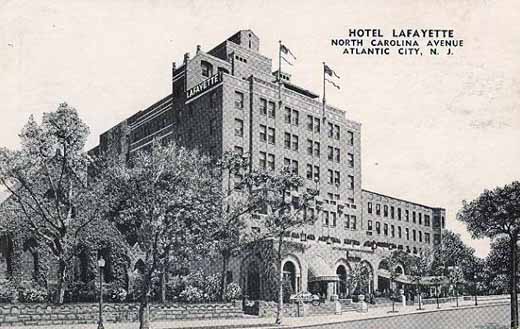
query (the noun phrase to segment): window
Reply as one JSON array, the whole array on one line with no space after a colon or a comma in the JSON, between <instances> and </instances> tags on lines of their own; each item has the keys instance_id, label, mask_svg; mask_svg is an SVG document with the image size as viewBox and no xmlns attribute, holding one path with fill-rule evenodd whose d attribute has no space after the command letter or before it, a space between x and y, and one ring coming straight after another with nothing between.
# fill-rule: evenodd
<instances>
[{"instance_id":1,"label":"window","mask_svg":"<svg viewBox=\"0 0 520 329\"><path fill-rule=\"evenodd\" d=\"M217 123L216 119L211 119L210 122L210 135L213 136L216 134L217 127Z\"/></svg>"},{"instance_id":2,"label":"window","mask_svg":"<svg viewBox=\"0 0 520 329\"><path fill-rule=\"evenodd\" d=\"M352 190L354 190L354 176L350 175L348 175L348 180L349 188Z\"/></svg>"},{"instance_id":3,"label":"window","mask_svg":"<svg viewBox=\"0 0 520 329\"><path fill-rule=\"evenodd\" d=\"M381 227L380 222L376 222L376 233L379 234L381 233Z\"/></svg>"},{"instance_id":4,"label":"window","mask_svg":"<svg viewBox=\"0 0 520 329\"><path fill-rule=\"evenodd\" d=\"M314 166L314 178L315 182L319 182L320 180L320 167L318 166Z\"/></svg>"},{"instance_id":5,"label":"window","mask_svg":"<svg viewBox=\"0 0 520 329\"><path fill-rule=\"evenodd\" d=\"M313 124L314 120L313 116L309 115L307 115L307 123L306 125L308 130L312 132L313 130Z\"/></svg>"},{"instance_id":6,"label":"window","mask_svg":"<svg viewBox=\"0 0 520 329\"><path fill-rule=\"evenodd\" d=\"M415 228L412 232L412 235L413 241L416 241L416 232Z\"/></svg>"},{"instance_id":7,"label":"window","mask_svg":"<svg viewBox=\"0 0 520 329\"><path fill-rule=\"evenodd\" d=\"M350 218L351 222L351 228L352 230L356 230L357 228L357 220L356 216L352 216L351 214Z\"/></svg>"},{"instance_id":8,"label":"window","mask_svg":"<svg viewBox=\"0 0 520 329\"><path fill-rule=\"evenodd\" d=\"M328 160L331 161L333 160L334 156L334 148L332 146L328 146Z\"/></svg>"},{"instance_id":9,"label":"window","mask_svg":"<svg viewBox=\"0 0 520 329\"><path fill-rule=\"evenodd\" d=\"M402 230L401 226L398 226L398 238L401 239L402 237Z\"/></svg>"},{"instance_id":10,"label":"window","mask_svg":"<svg viewBox=\"0 0 520 329\"><path fill-rule=\"evenodd\" d=\"M422 213L419 213L418 216L418 224L421 225L422 225Z\"/></svg>"},{"instance_id":11,"label":"window","mask_svg":"<svg viewBox=\"0 0 520 329\"><path fill-rule=\"evenodd\" d=\"M395 227L396 226L392 225L390 227L390 234L393 239L395 236Z\"/></svg>"},{"instance_id":12,"label":"window","mask_svg":"<svg viewBox=\"0 0 520 329\"><path fill-rule=\"evenodd\" d=\"M318 142L314 142L314 154L316 157L320 157L320 143Z\"/></svg>"},{"instance_id":13,"label":"window","mask_svg":"<svg viewBox=\"0 0 520 329\"><path fill-rule=\"evenodd\" d=\"M243 137L244 128L243 127L243 121L240 119L236 119L235 117L235 136L242 137Z\"/></svg>"},{"instance_id":14,"label":"window","mask_svg":"<svg viewBox=\"0 0 520 329\"><path fill-rule=\"evenodd\" d=\"M334 212L332 212L330 213L331 217L331 224L334 228L336 226L337 220L337 214Z\"/></svg>"},{"instance_id":15,"label":"window","mask_svg":"<svg viewBox=\"0 0 520 329\"><path fill-rule=\"evenodd\" d=\"M267 157L266 152L260 152L259 163L260 168L264 169L265 171L266 167L266 161Z\"/></svg>"},{"instance_id":16,"label":"window","mask_svg":"<svg viewBox=\"0 0 520 329\"><path fill-rule=\"evenodd\" d=\"M347 143L350 145L354 145L354 135L352 131L347 131Z\"/></svg>"},{"instance_id":17,"label":"window","mask_svg":"<svg viewBox=\"0 0 520 329\"><path fill-rule=\"evenodd\" d=\"M381 208L380 204L376 204L376 215L381 215Z\"/></svg>"},{"instance_id":18,"label":"window","mask_svg":"<svg viewBox=\"0 0 520 329\"><path fill-rule=\"evenodd\" d=\"M292 135L292 150L294 151L298 151L299 142L298 137L297 135Z\"/></svg>"},{"instance_id":19,"label":"window","mask_svg":"<svg viewBox=\"0 0 520 329\"><path fill-rule=\"evenodd\" d=\"M409 228L405 228L406 238L406 240L409 240L410 239L409 234Z\"/></svg>"},{"instance_id":20,"label":"window","mask_svg":"<svg viewBox=\"0 0 520 329\"><path fill-rule=\"evenodd\" d=\"M331 138L333 137L334 133L334 126L333 124L329 122L328 125L328 137Z\"/></svg>"},{"instance_id":21,"label":"window","mask_svg":"<svg viewBox=\"0 0 520 329\"><path fill-rule=\"evenodd\" d=\"M298 161L289 159L290 158L284 158L284 167L290 170L293 174L298 175Z\"/></svg>"},{"instance_id":22,"label":"window","mask_svg":"<svg viewBox=\"0 0 520 329\"><path fill-rule=\"evenodd\" d=\"M408 223L409 221L409 210L405 210L405 219Z\"/></svg>"},{"instance_id":23,"label":"window","mask_svg":"<svg viewBox=\"0 0 520 329\"><path fill-rule=\"evenodd\" d=\"M334 157L336 162L339 163L340 163L340 158L341 158L340 154L340 150L339 148L335 148L334 150L335 152Z\"/></svg>"},{"instance_id":24,"label":"window","mask_svg":"<svg viewBox=\"0 0 520 329\"><path fill-rule=\"evenodd\" d=\"M306 167L306 175L307 179L312 180L313 178L313 166L311 164L307 164Z\"/></svg>"},{"instance_id":25,"label":"window","mask_svg":"<svg viewBox=\"0 0 520 329\"><path fill-rule=\"evenodd\" d=\"M329 213L328 211L324 211L323 220L324 220L323 225L325 226L329 226Z\"/></svg>"},{"instance_id":26,"label":"window","mask_svg":"<svg viewBox=\"0 0 520 329\"><path fill-rule=\"evenodd\" d=\"M426 233L425 231L424 236L425 243L431 244L430 243L430 233Z\"/></svg>"},{"instance_id":27,"label":"window","mask_svg":"<svg viewBox=\"0 0 520 329\"><path fill-rule=\"evenodd\" d=\"M320 131L320 125L321 123L320 118L314 118L314 132L319 133Z\"/></svg>"},{"instance_id":28,"label":"window","mask_svg":"<svg viewBox=\"0 0 520 329\"><path fill-rule=\"evenodd\" d=\"M401 208L397 208L397 214L398 220L399 220L403 219L401 217Z\"/></svg>"},{"instance_id":29,"label":"window","mask_svg":"<svg viewBox=\"0 0 520 329\"><path fill-rule=\"evenodd\" d=\"M312 156L313 154L313 141L309 139L307 139L307 154Z\"/></svg>"},{"instance_id":30,"label":"window","mask_svg":"<svg viewBox=\"0 0 520 329\"><path fill-rule=\"evenodd\" d=\"M384 235L387 236L388 236L388 224L385 223L384 226Z\"/></svg>"},{"instance_id":31,"label":"window","mask_svg":"<svg viewBox=\"0 0 520 329\"><path fill-rule=\"evenodd\" d=\"M428 227L430 226L430 216L428 215L424 215L424 225Z\"/></svg>"},{"instance_id":32,"label":"window","mask_svg":"<svg viewBox=\"0 0 520 329\"><path fill-rule=\"evenodd\" d=\"M291 116L292 110L290 108L286 107L285 106L285 110L284 119L285 123L290 124L291 122Z\"/></svg>"},{"instance_id":33,"label":"window","mask_svg":"<svg viewBox=\"0 0 520 329\"><path fill-rule=\"evenodd\" d=\"M286 149L290 149L291 145L291 134L286 132L284 134L284 145Z\"/></svg>"},{"instance_id":34,"label":"window","mask_svg":"<svg viewBox=\"0 0 520 329\"><path fill-rule=\"evenodd\" d=\"M299 112L296 110L292 110L292 124L296 126L300 125L299 124Z\"/></svg>"},{"instance_id":35,"label":"window","mask_svg":"<svg viewBox=\"0 0 520 329\"><path fill-rule=\"evenodd\" d=\"M267 114L267 100L262 98L260 98L260 102L259 113L262 115L266 116Z\"/></svg>"},{"instance_id":36,"label":"window","mask_svg":"<svg viewBox=\"0 0 520 329\"><path fill-rule=\"evenodd\" d=\"M349 215L346 215L345 218L344 225L344 229L348 230L349 228L350 230L350 219Z\"/></svg>"},{"instance_id":37,"label":"window","mask_svg":"<svg viewBox=\"0 0 520 329\"><path fill-rule=\"evenodd\" d=\"M419 236L419 242L422 242L422 231L420 231L418 232Z\"/></svg>"},{"instance_id":38,"label":"window","mask_svg":"<svg viewBox=\"0 0 520 329\"><path fill-rule=\"evenodd\" d=\"M201 66L202 76L207 77L211 77L209 76L213 75L213 67L210 63L205 61L201 61Z\"/></svg>"},{"instance_id":39,"label":"window","mask_svg":"<svg viewBox=\"0 0 520 329\"><path fill-rule=\"evenodd\" d=\"M415 225L416 221L416 213L414 210L412 213L412 221Z\"/></svg>"},{"instance_id":40,"label":"window","mask_svg":"<svg viewBox=\"0 0 520 329\"><path fill-rule=\"evenodd\" d=\"M244 95L242 92L236 91L235 92L235 108L242 110L244 107Z\"/></svg>"},{"instance_id":41,"label":"window","mask_svg":"<svg viewBox=\"0 0 520 329\"><path fill-rule=\"evenodd\" d=\"M354 154L350 153L348 153L348 163L349 167L353 168L354 166Z\"/></svg>"},{"instance_id":42,"label":"window","mask_svg":"<svg viewBox=\"0 0 520 329\"><path fill-rule=\"evenodd\" d=\"M276 106L275 102L269 101L268 104L269 105L268 110L268 116L271 118L275 118L276 116Z\"/></svg>"},{"instance_id":43,"label":"window","mask_svg":"<svg viewBox=\"0 0 520 329\"><path fill-rule=\"evenodd\" d=\"M234 146L234 152L242 156L244 152L243 147L239 146Z\"/></svg>"},{"instance_id":44,"label":"window","mask_svg":"<svg viewBox=\"0 0 520 329\"><path fill-rule=\"evenodd\" d=\"M328 183L332 185L334 181L334 174L333 170L329 169L328 170Z\"/></svg>"},{"instance_id":45,"label":"window","mask_svg":"<svg viewBox=\"0 0 520 329\"><path fill-rule=\"evenodd\" d=\"M384 217L388 217L388 206L386 205L384 205L383 209L383 213Z\"/></svg>"},{"instance_id":46,"label":"window","mask_svg":"<svg viewBox=\"0 0 520 329\"><path fill-rule=\"evenodd\" d=\"M340 127L338 125L334 125L334 139L339 140L340 140Z\"/></svg>"},{"instance_id":47,"label":"window","mask_svg":"<svg viewBox=\"0 0 520 329\"><path fill-rule=\"evenodd\" d=\"M395 210L394 206L391 206L390 209L390 216L393 220L395 217Z\"/></svg>"},{"instance_id":48,"label":"window","mask_svg":"<svg viewBox=\"0 0 520 329\"><path fill-rule=\"evenodd\" d=\"M273 154L268 154L267 161L267 166L268 170L273 171L275 170L275 155Z\"/></svg>"},{"instance_id":49,"label":"window","mask_svg":"<svg viewBox=\"0 0 520 329\"><path fill-rule=\"evenodd\" d=\"M260 129L259 133L260 141L262 142L266 142L267 140L267 127L264 125L260 125Z\"/></svg>"},{"instance_id":50,"label":"window","mask_svg":"<svg viewBox=\"0 0 520 329\"><path fill-rule=\"evenodd\" d=\"M291 160L288 158L284 158L284 168L286 169L290 169L291 164Z\"/></svg>"},{"instance_id":51,"label":"window","mask_svg":"<svg viewBox=\"0 0 520 329\"><path fill-rule=\"evenodd\" d=\"M367 223L367 229L371 231L373 228L372 224L372 220L368 220Z\"/></svg>"},{"instance_id":52,"label":"window","mask_svg":"<svg viewBox=\"0 0 520 329\"><path fill-rule=\"evenodd\" d=\"M338 186L341 184L340 179L340 173L339 171L335 171L334 174L334 183L337 187Z\"/></svg>"},{"instance_id":53,"label":"window","mask_svg":"<svg viewBox=\"0 0 520 329\"><path fill-rule=\"evenodd\" d=\"M270 127L268 127L268 142L269 144L273 144L274 146L275 142L275 129Z\"/></svg>"},{"instance_id":54,"label":"window","mask_svg":"<svg viewBox=\"0 0 520 329\"><path fill-rule=\"evenodd\" d=\"M367 206L367 210L369 214L372 214L372 202L368 202Z\"/></svg>"}]
</instances>

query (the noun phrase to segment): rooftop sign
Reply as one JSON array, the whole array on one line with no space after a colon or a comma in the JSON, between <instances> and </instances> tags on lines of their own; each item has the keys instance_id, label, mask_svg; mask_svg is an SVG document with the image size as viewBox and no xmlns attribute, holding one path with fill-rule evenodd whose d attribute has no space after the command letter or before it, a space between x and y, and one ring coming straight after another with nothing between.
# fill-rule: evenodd
<instances>
[{"instance_id":1,"label":"rooftop sign","mask_svg":"<svg viewBox=\"0 0 520 329\"><path fill-rule=\"evenodd\" d=\"M213 75L192 88L186 91L186 100L188 100L201 94L212 87L222 82L222 75L220 72Z\"/></svg>"}]
</instances>

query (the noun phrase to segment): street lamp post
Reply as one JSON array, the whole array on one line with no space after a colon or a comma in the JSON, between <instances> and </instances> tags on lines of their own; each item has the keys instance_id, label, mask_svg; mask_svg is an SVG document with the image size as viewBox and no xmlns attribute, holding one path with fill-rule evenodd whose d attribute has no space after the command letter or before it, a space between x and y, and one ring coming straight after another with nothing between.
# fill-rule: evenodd
<instances>
[{"instance_id":1,"label":"street lamp post","mask_svg":"<svg viewBox=\"0 0 520 329\"><path fill-rule=\"evenodd\" d=\"M473 301L475 301L474 305L477 306L478 306L477 295L477 276L475 273L473 277L474 281L474 296L475 300Z\"/></svg>"},{"instance_id":2,"label":"street lamp post","mask_svg":"<svg viewBox=\"0 0 520 329\"><path fill-rule=\"evenodd\" d=\"M102 311L103 305L103 271L102 271L105 265L105 261L103 257L102 256L98 259L99 279L99 286L100 284L99 293L99 312L98 329L104 329L103 320L103 315Z\"/></svg>"}]
</instances>

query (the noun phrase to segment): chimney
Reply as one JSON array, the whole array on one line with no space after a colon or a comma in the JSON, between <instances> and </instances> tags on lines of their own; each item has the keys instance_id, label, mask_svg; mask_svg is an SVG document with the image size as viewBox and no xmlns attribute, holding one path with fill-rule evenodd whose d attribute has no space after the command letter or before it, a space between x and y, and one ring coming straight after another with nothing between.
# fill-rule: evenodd
<instances>
[{"instance_id":1,"label":"chimney","mask_svg":"<svg viewBox=\"0 0 520 329\"><path fill-rule=\"evenodd\" d=\"M201 45L197 45L196 48L196 54L198 54L201 50Z\"/></svg>"},{"instance_id":2,"label":"chimney","mask_svg":"<svg viewBox=\"0 0 520 329\"><path fill-rule=\"evenodd\" d=\"M184 64L187 64L189 60L190 56L189 52L188 52L184 54Z\"/></svg>"}]
</instances>

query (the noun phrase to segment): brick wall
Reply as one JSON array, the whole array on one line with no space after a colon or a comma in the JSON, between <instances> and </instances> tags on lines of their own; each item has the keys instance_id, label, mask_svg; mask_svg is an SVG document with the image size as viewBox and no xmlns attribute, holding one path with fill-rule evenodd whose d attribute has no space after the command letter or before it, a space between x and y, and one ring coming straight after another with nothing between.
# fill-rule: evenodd
<instances>
[{"instance_id":1,"label":"brick wall","mask_svg":"<svg viewBox=\"0 0 520 329\"><path fill-rule=\"evenodd\" d=\"M58 306L57 305L35 304L0 304L0 326L19 325L40 325L63 324L97 323L98 318L98 304L70 304ZM243 316L240 303L235 304L237 305L229 304L152 304L150 308L151 316L151 320L175 320L198 319L235 318ZM104 321L109 322L132 322L138 320L139 304L105 304L103 310Z\"/></svg>"}]
</instances>

